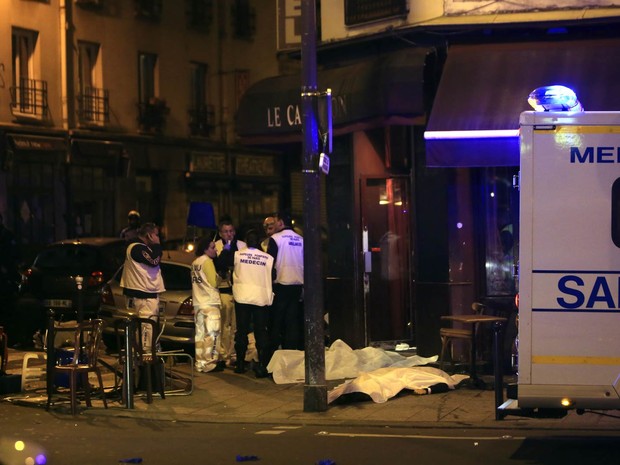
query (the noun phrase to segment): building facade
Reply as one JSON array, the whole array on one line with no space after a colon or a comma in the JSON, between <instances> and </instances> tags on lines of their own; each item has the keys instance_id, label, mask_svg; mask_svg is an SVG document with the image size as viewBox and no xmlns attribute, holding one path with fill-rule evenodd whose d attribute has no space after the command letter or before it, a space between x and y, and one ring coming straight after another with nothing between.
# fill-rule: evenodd
<instances>
[{"instance_id":1,"label":"building facade","mask_svg":"<svg viewBox=\"0 0 620 465\"><path fill-rule=\"evenodd\" d=\"M574 86L587 110L620 109L620 86L615 78L618 62L620 2L611 0L568 0L559 8L541 0L514 2L407 0L322 0L318 3L318 88L332 90L334 138L330 173L322 179L321 231L324 245L325 311L329 313L330 335L357 347L373 344L389 347L400 341L416 345L421 355L438 354L440 316L468 312L473 301L484 301L492 311L515 318L515 261L518 254L518 196L512 181L518 173L518 114L527 108L527 94L536 87L557 83ZM144 220L157 220L168 239L186 235L188 206L193 201L212 202L216 215L230 214L236 223L252 222L283 206L300 218L305 204L302 196L300 86L301 0L40 0L0 0L0 71L0 211L27 251L54 240L79 235L116 235L125 223L127 210L139 209Z\"/></svg>"},{"instance_id":2,"label":"building facade","mask_svg":"<svg viewBox=\"0 0 620 465\"><path fill-rule=\"evenodd\" d=\"M318 7L320 40L317 49L319 90L332 89L334 140L330 172L324 179L326 202L325 308L329 315L331 337L340 337L357 348L370 344L391 347L402 341L416 345L421 355L436 355L440 349L439 330L441 315L471 312L472 302L484 301L491 312L508 317L507 357L516 331L515 280L518 252L518 192L512 184L518 182L518 124L520 111L528 110L527 96L534 88L555 83L574 87L588 110L610 110L620 106L618 87L613 77L619 63L612 57L620 44L617 31L620 1L567 2L560 9L535 0L520 2L403 1L323 0ZM292 154L300 152L299 73L276 76L253 84L243 96L236 126L242 143ZM278 44L281 54L299 56L301 0L278 1Z\"/></svg>"},{"instance_id":3,"label":"building facade","mask_svg":"<svg viewBox=\"0 0 620 465\"><path fill-rule=\"evenodd\" d=\"M257 16L256 7L248 1L219 2L208 0L128 0L119 2L104 0L8 0L0 2L0 34L4 39L0 54L0 161L0 209L6 225L17 233L27 256L42 245L55 240L84 235L116 235L125 225L128 210L140 210L143 221L157 221L167 239L183 238L190 201L212 202L217 217L227 214L237 223L277 209L289 186L284 173L287 164L273 153L236 145L234 117L240 98L251 80L281 72L273 44L263 45L273 39L274 14Z\"/></svg>"}]
</instances>

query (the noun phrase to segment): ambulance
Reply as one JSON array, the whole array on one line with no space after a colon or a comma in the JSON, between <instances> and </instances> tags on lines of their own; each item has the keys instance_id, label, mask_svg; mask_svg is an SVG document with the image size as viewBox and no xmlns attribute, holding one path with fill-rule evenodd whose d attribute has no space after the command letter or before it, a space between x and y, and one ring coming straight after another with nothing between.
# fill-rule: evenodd
<instances>
[{"instance_id":1,"label":"ambulance","mask_svg":"<svg viewBox=\"0 0 620 465\"><path fill-rule=\"evenodd\" d=\"M518 185L520 192L520 233L518 277L519 291L517 408L574 409L620 409L620 112L584 112L573 91L562 86L550 86L532 91L530 101L537 110L520 114L520 171Z\"/></svg>"}]
</instances>

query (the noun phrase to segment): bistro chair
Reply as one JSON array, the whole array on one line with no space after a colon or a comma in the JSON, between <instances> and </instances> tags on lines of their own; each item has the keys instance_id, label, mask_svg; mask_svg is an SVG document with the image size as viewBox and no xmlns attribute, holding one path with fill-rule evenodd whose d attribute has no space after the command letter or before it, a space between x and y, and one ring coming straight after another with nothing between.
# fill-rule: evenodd
<instances>
[{"instance_id":1,"label":"bistro chair","mask_svg":"<svg viewBox=\"0 0 620 465\"><path fill-rule=\"evenodd\" d=\"M152 395L154 386L162 399L165 399L164 384L164 374L163 365L157 353L157 348L163 328L160 330L158 322L147 318L131 317L127 319L120 319L115 322L115 332L119 351L118 362L121 369L115 372L115 391L119 386L119 376L124 380L128 379L127 371L126 331L130 331L129 340L134 370L134 389L138 384L146 390L147 403L152 403ZM151 349L147 354L144 350L141 337L143 325L150 325L152 337ZM123 402L127 404L126 394L126 390L122 389Z\"/></svg>"},{"instance_id":2,"label":"bistro chair","mask_svg":"<svg viewBox=\"0 0 620 465\"><path fill-rule=\"evenodd\" d=\"M458 340L463 341L466 343L468 349L467 353L469 358L471 358L471 354L473 334L472 329L464 329L451 327L441 327L440 330L441 348L440 357L440 369L443 370L446 352L449 347L450 351L451 368L454 368L454 342ZM486 309L485 305L478 302L474 302L471 307L474 314L482 315Z\"/></svg>"},{"instance_id":3,"label":"bistro chair","mask_svg":"<svg viewBox=\"0 0 620 465\"><path fill-rule=\"evenodd\" d=\"M55 365L52 373L48 373L48 376L55 376L61 374L69 376L69 384L71 408L71 412L74 416L77 412L77 397L78 389L83 389L87 407L92 407L90 396L90 386L88 374L93 373L96 375L102 395L104 407L107 408L107 403L100 369L98 365L98 358L100 347L103 324L103 320L99 319L94 319L78 323L75 328L73 342L73 350L71 359L68 364L60 365ZM49 410L51 403L54 389L49 389L46 410ZM81 382L78 385L78 376Z\"/></svg>"}]
</instances>

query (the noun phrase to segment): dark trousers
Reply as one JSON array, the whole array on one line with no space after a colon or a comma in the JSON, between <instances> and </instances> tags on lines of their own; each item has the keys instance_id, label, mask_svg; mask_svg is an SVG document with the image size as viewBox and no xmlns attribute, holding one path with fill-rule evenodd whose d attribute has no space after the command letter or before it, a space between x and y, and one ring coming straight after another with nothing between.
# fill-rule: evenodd
<instances>
[{"instance_id":1,"label":"dark trousers","mask_svg":"<svg viewBox=\"0 0 620 465\"><path fill-rule=\"evenodd\" d=\"M260 364L265 368L270 360L269 351L269 334L268 330L269 318L269 307L264 307L236 302L235 306L236 318L235 349L238 361L244 361L248 344L248 335L253 329Z\"/></svg>"},{"instance_id":2,"label":"dark trousers","mask_svg":"<svg viewBox=\"0 0 620 465\"><path fill-rule=\"evenodd\" d=\"M277 350L281 345L283 349L300 350L304 350L303 325L303 306L301 300L303 285L288 285L274 284L273 288L275 296L270 315L270 334L271 354Z\"/></svg>"}]
</instances>

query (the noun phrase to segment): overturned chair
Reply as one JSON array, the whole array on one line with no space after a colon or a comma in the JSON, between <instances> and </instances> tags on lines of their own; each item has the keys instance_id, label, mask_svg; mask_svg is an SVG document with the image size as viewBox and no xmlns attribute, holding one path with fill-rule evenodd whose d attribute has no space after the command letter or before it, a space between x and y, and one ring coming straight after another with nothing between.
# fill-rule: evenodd
<instances>
[{"instance_id":1,"label":"overturned chair","mask_svg":"<svg viewBox=\"0 0 620 465\"><path fill-rule=\"evenodd\" d=\"M49 369L52 364L48 363L48 386L46 410L48 410L52 402L52 396L59 394L53 379L58 375L68 375L71 412L74 416L77 412L77 397L79 389L84 392L87 407L92 407L90 394L91 390L88 373L94 373L97 378L103 401L104 407L107 408L107 402L101 372L98 363L98 358L101 342L103 322L100 318L76 323L73 334L71 360L66 364L55 364Z\"/></svg>"}]
</instances>

